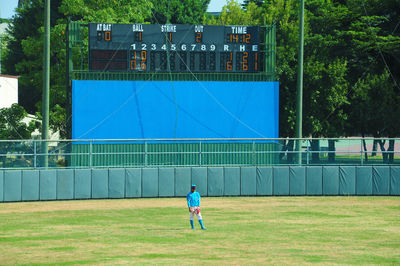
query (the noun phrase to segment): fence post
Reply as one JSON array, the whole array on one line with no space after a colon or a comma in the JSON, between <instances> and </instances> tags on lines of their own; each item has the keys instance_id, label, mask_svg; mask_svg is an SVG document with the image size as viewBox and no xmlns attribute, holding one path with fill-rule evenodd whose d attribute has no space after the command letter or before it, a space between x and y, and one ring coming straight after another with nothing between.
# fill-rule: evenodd
<instances>
[{"instance_id":1,"label":"fence post","mask_svg":"<svg viewBox=\"0 0 400 266\"><path fill-rule=\"evenodd\" d=\"M254 167L255 165L255 142L253 139L252 144L252 163Z\"/></svg>"},{"instance_id":2,"label":"fence post","mask_svg":"<svg viewBox=\"0 0 400 266\"><path fill-rule=\"evenodd\" d=\"M294 153L296 157L295 157L297 161L297 163L300 167L302 164L302 140L301 138L297 138L299 139L295 140L295 144L296 150L295 148L295 153Z\"/></svg>"},{"instance_id":3,"label":"fence post","mask_svg":"<svg viewBox=\"0 0 400 266\"><path fill-rule=\"evenodd\" d=\"M201 150L202 146L201 144L203 144L201 143L203 142L199 141L199 166L201 166L202 158L202 148Z\"/></svg>"},{"instance_id":4,"label":"fence post","mask_svg":"<svg viewBox=\"0 0 400 266\"><path fill-rule=\"evenodd\" d=\"M92 168L92 140L90 140L89 149L89 167Z\"/></svg>"},{"instance_id":5,"label":"fence post","mask_svg":"<svg viewBox=\"0 0 400 266\"><path fill-rule=\"evenodd\" d=\"M307 155L306 153L307 157L306 155L307 161L306 159L306 164L309 165L309 156L310 150L310 146L308 143L307 148ZM309 142L310 144L310 141Z\"/></svg>"},{"instance_id":6,"label":"fence post","mask_svg":"<svg viewBox=\"0 0 400 266\"><path fill-rule=\"evenodd\" d=\"M34 147L34 169L38 168L37 167L37 153L36 142L35 140L33 141Z\"/></svg>"},{"instance_id":7,"label":"fence post","mask_svg":"<svg viewBox=\"0 0 400 266\"><path fill-rule=\"evenodd\" d=\"M364 154L363 147L363 141L361 138L360 142L360 146L361 146L360 150L361 156L361 165L363 165L363 152Z\"/></svg>"},{"instance_id":8,"label":"fence post","mask_svg":"<svg viewBox=\"0 0 400 266\"><path fill-rule=\"evenodd\" d=\"M145 164L144 167L147 167L147 162L148 164L147 159L148 161L147 154L147 141L145 141L145 156L144 160L145 158L144 163Z\"/></svg>"}]
</instances>

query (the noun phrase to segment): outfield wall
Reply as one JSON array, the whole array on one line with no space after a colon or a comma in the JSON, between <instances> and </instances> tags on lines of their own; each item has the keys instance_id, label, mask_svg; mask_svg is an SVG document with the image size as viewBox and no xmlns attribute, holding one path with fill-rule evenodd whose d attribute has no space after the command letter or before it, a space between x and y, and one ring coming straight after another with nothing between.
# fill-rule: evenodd
<instances>
[{"instance_id":1,"label":"outfield wall","mask_svg":"<svg viewBox=\"0 0 400 266\"><path fill-rule=\"evenodd\" d=\"M119 198L162 197L181 197L187 194L192 183L197 184L198 190L202 196L282 196L299 195L303 196L342 195L400 195L400 167L381 166L377 167L367 166L325 166L297 167L283 166L279 167L221 167L163 168L92 169L23 170L10 170L0 171L0 202L86 199Z\"/></svg>"}]
</instances>

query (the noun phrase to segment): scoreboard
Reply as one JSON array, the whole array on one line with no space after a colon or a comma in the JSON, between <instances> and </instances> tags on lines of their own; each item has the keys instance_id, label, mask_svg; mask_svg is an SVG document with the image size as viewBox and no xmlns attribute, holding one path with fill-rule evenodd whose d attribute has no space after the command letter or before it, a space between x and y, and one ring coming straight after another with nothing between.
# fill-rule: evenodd
<instances>
[{"instance_id":1,"label":"scoreboard","mask_svg":"<svg viewBox=\"0 0 400 266\"><path fill-rule=\"evenodd\" d=\"M197 25L167 24L163 25L149 24L123 24L89 23L89 69L93 71L149 72L223 72L227 73L231 72L252 73L263 71L263 55L260 51L260 30L258 26L219 26Z\"/></svg>"}]
</instances>

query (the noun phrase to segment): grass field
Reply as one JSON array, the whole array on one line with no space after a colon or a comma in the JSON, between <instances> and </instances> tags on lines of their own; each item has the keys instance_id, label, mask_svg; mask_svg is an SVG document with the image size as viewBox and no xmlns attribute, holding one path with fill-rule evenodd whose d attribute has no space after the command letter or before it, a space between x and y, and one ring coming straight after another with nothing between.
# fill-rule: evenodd
<instances>
[{"instance_id":1,"label":"grass field","mask_svg":"<svg viewBox=\"0 0 400 266\"><path fill-rule=\"evenodd\" d=\"M201 231L196 221L196 230L190 230L188 210L184 198L69 201L17 203L0 203L0 265L19 264L207 264L236 264L245 265L278 264L373 264L400 265L400 197L239 197L237 198L202 198L202 211L207 231Z\"/></svg>"}]
</instances>

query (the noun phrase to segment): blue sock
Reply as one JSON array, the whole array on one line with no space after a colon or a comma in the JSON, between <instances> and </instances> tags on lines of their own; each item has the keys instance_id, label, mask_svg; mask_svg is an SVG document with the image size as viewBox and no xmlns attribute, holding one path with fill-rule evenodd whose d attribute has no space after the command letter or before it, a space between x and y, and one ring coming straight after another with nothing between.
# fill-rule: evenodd
<instances>
[{"instance_id":1,"label":"blue sock","mask_svg":"<svg viewBox=\"0 0 400 266\"><path fill-rule=\"evenodd\" d=\"M206 230L206 229L203 224L203 220L199 220L200 226L201 224L201 229Z\"/></svg>"},{"instance_id":2,"label":"blue sock","mask_svg":"<svg viewBox=\"0 0 400 266\"><path fill-rule=\"evenodd\" d=\"M194 225L193 220L190 220L191 228L194 229Z\"/></svg>"}]
</instances>

